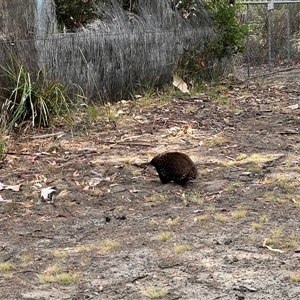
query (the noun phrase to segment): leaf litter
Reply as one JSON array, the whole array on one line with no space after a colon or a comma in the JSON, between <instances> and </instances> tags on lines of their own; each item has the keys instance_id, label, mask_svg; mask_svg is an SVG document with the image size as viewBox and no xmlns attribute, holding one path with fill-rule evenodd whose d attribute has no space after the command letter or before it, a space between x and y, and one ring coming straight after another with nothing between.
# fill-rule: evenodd
<instances>
[{"instance_id":1,"label":"leaf litter","mask_svg":"<svg viewBox=\"0 0 300 300\"><path fill-rule=\"evenodd\" d=\"M171 95L166 102L156 98L146 105L143 95L132 101L123 101L110 106L110 118L98 118L89 128L88 134L84 131L71 135L66 128L56 134L41 130L38 134L16 137L9 148L14 154L0 168L0 227L1 261L12 263L15 269L0 273L2 285L1 298L9 299L150 299L143 292L147 286L166 291L163 299L296 299L300 297L299 285L295 276L299 270L299 212L300 206L298 176L299 172L298 159L299 144L298 85L300 74L295 72L276 75L257 83L224 84L210 89L218 89L217 93L195 95ZM185 189L175 184L161 184L155 170L147 164L153 156L164 151L180 151L189 155L199 169L199 177ZM70 279L76 274L79 279L66 287L58 282L41 283L38 276L48 269L56 267ZM176 253L174 245L189 245L189 251ZM99 251L104 241L118 246ZM41 202L40 197L48 199L55 190L55 202ZM159 238L166 231L170 237L164 241ZM21 149L27 149L28 157L19 155ZM241 216L233 219L232 212ZM238 213L246 210L247 214Z\"/></svg>"}]
</instances>

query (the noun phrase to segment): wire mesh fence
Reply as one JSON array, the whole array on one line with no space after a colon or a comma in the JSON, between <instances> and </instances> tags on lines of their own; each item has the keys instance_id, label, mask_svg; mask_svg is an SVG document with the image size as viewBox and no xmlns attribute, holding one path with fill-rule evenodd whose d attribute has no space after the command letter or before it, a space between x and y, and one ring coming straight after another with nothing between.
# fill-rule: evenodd
<instances>
[{"instance_id":1,"label":"wire mesh fence","mask_svg":"<svg viewBox=\"0 0 300 300\"><path fill-rule=\"evenodd\" d=\"M295 66L300 62L300 1L296 0L285 1L277 0L272 1L251 1L243 2L243 12L240 16L240 21L249 24L250 34L246 41L246 52L242 59L237 62L237 75L244 78L248 78L285 70Z\"/></svg>"}]
</instances>

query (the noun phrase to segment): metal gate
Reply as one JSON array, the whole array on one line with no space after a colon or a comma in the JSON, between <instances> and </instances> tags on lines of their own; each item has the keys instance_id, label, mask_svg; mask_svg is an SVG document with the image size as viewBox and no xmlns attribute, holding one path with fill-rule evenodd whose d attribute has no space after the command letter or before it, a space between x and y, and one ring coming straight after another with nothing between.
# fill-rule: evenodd
<instances>
[{"instance_id":1,"label":"metal gate","mask_svg":"<svg viewBox=\"0 0 300 300\"><path fill-rule=\"evenodd\" d=\"M276 0L268 1L248 1L242 2L243 6L243 11L240 16L240 22L249 24L250 32L246 42L246 52L242 60L244 62L238 68L239 75L250 78L269 74L275 72L287 70L297 66L300 62L300 0L294 0L284 1Z\"/></svg>"}]
</instances>

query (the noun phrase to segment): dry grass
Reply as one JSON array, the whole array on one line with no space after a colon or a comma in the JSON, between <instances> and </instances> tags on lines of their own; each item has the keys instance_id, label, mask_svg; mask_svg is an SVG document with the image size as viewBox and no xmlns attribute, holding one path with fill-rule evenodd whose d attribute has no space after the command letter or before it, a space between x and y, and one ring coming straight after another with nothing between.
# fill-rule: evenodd
<instances>
[{"instance_id":1,"label":"dry grass","mask_svg":"<svg viewBox=\"0 0 300 300\"><path fill-rule=\"evenodd\" d=\"M174 250L176 254L185 253L183 252L189 251L193 248L188 244L175 244L174 246Z\"/></svg>"},{"instance_id":2,"label":"dry grass","mask_svg":"<svg viewBox=\"0 0 300 300\"><path fill-rule=\"evenodd\" d=\"M295 282L298 282L299 284L300 280L300 272L296 272L294 274L293 272L290 276L290 279Z\"/></svg>"},{"instance_id":3,"label":"dry grass","mask_svg":"<svg viewBox=\"0 0 300 300\"><path fill-rule=\"evenodd\" d=\"M63 285L69 285L77 282L80 278L79 274L75 273L68 272L64 272L62 271L60 266L56 265L52 265L47 268L43 273L38 275L38 278L41 283L57 283Z\"/></svg>"},{"instance_id":4,"label":"dry grass","mask_svg":"<svg viewBox=\"0 0 300 300\"><path fill-rule=\"evenodd\" d=\"M252 223L252 227L254 230L258 230L261 229L262 225L263 224L256 223Z\"/></svg>"},{"instance_id":5,"label":"dry grass","mask_svg":"<svg viewBox=\"0 0 300 300\"><path fill-rule=\"evenodd\" d=\"M246 216L248 211L245 209L238 209L240 210L233 211L231 212L231 216L236 219L240 219L245 217Z\"/></svg>"},{"instance_id":6,"label":"dry grass","mask_svg":"<svg viewBox=\"0 0 300 300\"><path fill-rule=\"evenodd\" d=\"M197 217L198 220L202 222L207 221L209 219L209 215L205 214L203 215L201 215Z\"/></svg>"},{"instance_id":7,"label":"dry grass","mask_svg":"<svg viewBox=\"0 0 300 300\"><path fill-rule=\"evenodd\" d=\"M267 214L266 216L265 214L261 216L260 219L260 223L266 223L268 220Z\"/></svg>"},{"instance_id":8,"label":"dry grass","mask_svg":"<svg viewBox=\"0 0 300 300\"><path fill-rule=\"evenodd\" d=\"M159 299L164 297L168 294L168 290L164 288L160 288L155 286L147 286L149 287L144 287L141 289L141 293L145 296L150 298L151 299Z\"/></svg>"},{"instance_id":9,"label":"dry grass","mask_svg":"<svg viewBox=\"0 0 300 300\"><path fill-rule=\"evenodd\" d=\"M67 251L60 250L56 250L55 252L54 250L54 257L58 259L62 259L67 257L68 255Z\"/></svg>"},{"instance_id":10,"label":"dry grass","mask_svg":"<svg viewBox=\"0 0 300 300\"><path fill-rule=\"evenodd\" d=\"M153 196L145 197L145 199L146 201L151 202L162 202L167 200L167 197L163 195L151 195Z\"/></svg>"},{"instance_id":11,"label":"dry grass","mask_svg":"<svg viewBox=\"0 0 300 300\"><path fill-rule=\"evenodd\" d=\"M61 274L50 275L42 274L38 275L38 277L41 283L57 283L63 285L69 285L78 282L78 281L80 278L79 274L75 273L59 273Z\"/></svg>"},{"instance_id":12,"label":"dry grass","mask_svg":"<svg viewBox=\"0 0 300 300\"><path fill-rule=\"evenodd\" d=\"M215 216L215 220L219 222L226 222L228 219L228 217L223 214L216 214Z\"/></svg>"},{"instance_id":13,"label":"dry grass","mask_svg":"<svg viewBox=\"0 0 300 300\"><path fill-rule=\"evenodd\" d=\"M169 218L166 222L166 224L170 227L172 227L178 225L179 221L179 217L173 219L171 218Z\"/></svg>"},{"instance_id":14,"label":"dry grass","mask_svg":"<svg viewBox=\"0 0 300 300\"><path fill-rule=\"evenodd\" d=\"M118 249L120 247L120 243L118 241L110 240L112 239L107 239L105 240L99 244L97 248L98 248L102 251L104 252L108 252Z\"/></svg>"},{"instance_id":15,"label":"dry grass","mask_svg":"<svg viewBox=\"0 0 300 300\"><path fill-rule=\"evenodd\" d=\"M159 240L163 241L164 242L168 241L171 237L171 233L169 232L162 232L159 236Z\"/></svg>"},{"instance_id":16,"label":"dry grass","mask_svg":"<svg viewBox=\"0 0 300 300\"><path fill-rule=\"evenodd\" d=\"M0 273L2 273L10 271L15 269L15 268L14 264L13 264L9 262L2 262L4 263L0 263Z\"/></svg>"},{"instance_id":17,"label":"dry grass","mask_svg":"<svg viewBox=\"0 0 300 300\"><path fill-rule=\"evenodd\" d=\"M223 146L230 143L230 140L228 138L221 135L216 135L216 136L209 138L204 144L204 146L209 147L218 147Z\"/></svg>"},{"instance_id":18,"label":"dry grass","mask_svg":"<svg viewBox=\"0 0 300 300\"><path fill-rule=\"evenodd\" d=\"M272 235L266 239L265 244L274 247L287 249L295 247L297 243L297 237L294 233L288 234L285 232L283 227L278 227L280 228L277 228L272 231Z\"/></svg>"}]
</instances>

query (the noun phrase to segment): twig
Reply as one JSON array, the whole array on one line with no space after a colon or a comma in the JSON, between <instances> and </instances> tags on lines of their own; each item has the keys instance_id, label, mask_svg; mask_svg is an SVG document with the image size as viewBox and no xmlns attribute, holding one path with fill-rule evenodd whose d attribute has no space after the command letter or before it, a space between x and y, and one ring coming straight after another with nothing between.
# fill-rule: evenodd
<instances>
[{"instance_id":1,"label":"twig","mask_svg":"<svg viewBox=\"0 0 300 300\"><path fill-rule=\"evenodd\" d=\"M50 137L55 136L60 136L60 137L66 134L67 133L62 132L58 132L58 133L45 134L43 135L31 136L30 139L38 139Z\"/></svg>"},{"instance_id":2,"label":"twig","mask_svg":"<svg viewBox=\"0 0 300 300\"><path fill-rule=\"evenodd\" d=\"M152 147L153 145L149 143L137 142L129 142L131 141L127 142L121 141L120 142L116 141L101 141L101 143L106 144L114 144L118 145L135 146L139 146Z\"/></svg>"},{"instance_id":3,"label":"twig","mask_svg":"<svg viewBox=\"0 0 300 300\"><path fill-rule=\"evenodd\" d=\"M34 273L39 273L37 271L33 270L29 270L31 269L27 270L13 272L13 275L23 273L33 272Z\"/></svg>"},{"instance_id":4,"label":"twig","mask_svg":"<svg viewBox=\"0 0 300 300\"><path fill-rule=\"evenodd\" d=\"M3 153L3 155L17 155L15 156L22 155L26 155L30 156L34 155L30 153L25 153L19 152L21 153L11 152L5 152L7 153Z\"/></svg>"},{"instance_id":5,"label":"twig","mask_svg":"<svg viewBox=\"0 0 300 300\"><path fill-rule=\"evenodd\" d=\"M61 207L68 212L71 216L75 217L75 215L68 209L64 206Z\"/></svg>"},{"instance_id":6,"label":"twig","mask_svg":"<svg viewBox=\"0 0 300 300\"><path fill-rule=\"evenodd\" d=\"M50 239L54 239L54 237L52 237L41 235L42 236L31 235L21 234L20 232L19 236L28 237L35 238L44 239L42 238Z\"/></svg>"},{"instance_id":7,"label":"twig","mask_svg":"<svg viewBox=\"0 0 300 300\"><path fill-rule=\"evenodd\" d=\"M266 238L263 243L263 247L265 247L269 250L274 252L283 253L285 252L279 249L275 249L265 244L267 243L265 242L269 239Z\"/></svg>"},{"instance_id":8,"label":"twig","mask_svg":"<svg viewBox=\"0 0 300 300\"><path fill-rule=\"evenodd\" d=\"M138 276L131 280L131 283L133 283L138 280L143 279L149 276L148 274L144 274L146 275L142 275Z\"/></svg>"}]
</instances>

